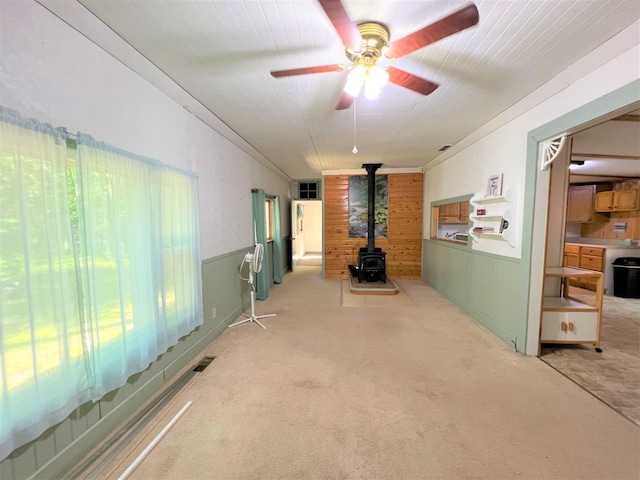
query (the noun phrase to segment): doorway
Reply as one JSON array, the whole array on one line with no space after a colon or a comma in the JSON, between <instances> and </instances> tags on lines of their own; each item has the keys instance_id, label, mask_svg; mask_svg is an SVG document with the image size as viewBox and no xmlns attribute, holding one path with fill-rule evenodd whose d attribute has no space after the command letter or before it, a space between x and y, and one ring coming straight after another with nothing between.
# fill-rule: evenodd
<instances>
[{"instance_id":1,"label":"doorway","mask_svg":"<svg viewBox=\"0 0 640 480\"><path fill-rule=\"evenodd\" d=\"M292 221L291 228L292 247L291 250L291 268L293 272L298 267L321 267L323 263L323 204L321 200L292 200L291 217Z\"/></svg>"},{"instance_id":2,"label":"doorway","mask_svg":"<svg viewBox=\"0 0 640 480\"><path fill-rule=\"evenodd\" d=\"M600 192L634 191L640 196L640 110L633 110L575 132L568 138L566 152L551 165L549 199L564 208L549 208L545 265L550 266L560 265L603 272L605 290L600 328L600 353L591 344L540 344L540 359L636 424L640 425L640 330L640 299L624 298L614 295L613 269L611 265L617 258L625 256L640 257L640 248L632 245L640 240L640 197L635 206L606 213L598 204L598 199L608 195ZM588 300L593 294L594 286L575 282L571 285L571 297Z\"/></svg>"}]
</instances>

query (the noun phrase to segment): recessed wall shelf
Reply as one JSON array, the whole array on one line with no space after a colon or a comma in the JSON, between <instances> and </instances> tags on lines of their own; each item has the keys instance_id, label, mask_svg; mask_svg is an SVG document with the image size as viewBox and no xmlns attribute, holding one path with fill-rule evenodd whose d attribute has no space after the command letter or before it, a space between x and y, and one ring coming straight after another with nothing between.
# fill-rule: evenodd
<instances>
[{"instance_id":1,"label":"recessed wall shelf","mask_svg":"<svg viewBox=\"0 0 640 480\"><path fill-rule=\"evenodd\" d=\"M517 238L517 224L515 217L516 211L514 203L515 196L507 194L505 195L487 197L483 195L476 195L469 201L474 210L470 217L473 226L469 229L469 235L474 241L478 242L482 239L506 241L511 247L515 247ZM476 213L480 210L486 212L480 216Z\"/></svg>"}]
</instances>

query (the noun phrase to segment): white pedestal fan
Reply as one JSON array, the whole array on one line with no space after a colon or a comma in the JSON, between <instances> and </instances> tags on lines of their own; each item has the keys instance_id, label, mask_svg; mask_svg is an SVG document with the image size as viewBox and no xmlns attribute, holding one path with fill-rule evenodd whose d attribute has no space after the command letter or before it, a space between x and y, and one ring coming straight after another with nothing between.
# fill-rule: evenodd
<instances>
[{"instance_id":1,"label":"white pedestal fan","mask_svg":"<svg viewBox=\"0 0 640 480\"><path fill-rule=\"evenodd\" d=\"M246 319L233 323L227 327L231 327L248 322L255 322L264 329L267 329L258 319L275 316L277 314L255 315L255 285L254 274L261 271L263 258L264 248L262 243L256 243L253 253L247 253L243 259L243 265L245 262L249 264L249 277L245 279L241 276L242 280L247 280L251 287L251 314L242 313L246 317ZM242 269L242 264L240 268Z\"/></svg>"}]
</instances>

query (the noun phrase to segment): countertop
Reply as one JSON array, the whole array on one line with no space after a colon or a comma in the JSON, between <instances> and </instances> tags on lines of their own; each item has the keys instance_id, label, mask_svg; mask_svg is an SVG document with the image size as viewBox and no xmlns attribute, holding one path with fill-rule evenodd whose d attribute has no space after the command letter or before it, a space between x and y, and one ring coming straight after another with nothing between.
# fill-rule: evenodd
<instances>
[{"instance_id":1,"label":"countertop","mask_svg":"<svg viewBox=\"0 0 640 480\"><path fill-rule=\"evenodd\" d=\"M565 240L565 244L571 244L583 246L587 246L599 248L614 249L637 251L640 253L640 241L638 241L638 245L635 246L619 244L619 240L603 239L586 238L576 237L567 237Z\"/></svg>"}]
</instances>

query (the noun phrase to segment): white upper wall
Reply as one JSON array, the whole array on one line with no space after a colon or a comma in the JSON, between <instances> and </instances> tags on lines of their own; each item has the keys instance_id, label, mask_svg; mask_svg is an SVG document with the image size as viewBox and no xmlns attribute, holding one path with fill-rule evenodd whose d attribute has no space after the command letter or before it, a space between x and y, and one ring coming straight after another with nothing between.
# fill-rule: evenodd
<instances>
[{"instance_id":1,"label":"white upper wall","mask_svg":"<svg viewBox=\"0 0 640 480\"><path fill-rule=\"evenodd\" d=\"M637 156L640 149L640 122L632 121L610 121L593 127L573 135L573 147L572 151L577 154L615 155L626 156ZM637 174L640 176L640 169Z\"/></svg>"},{"instance_id":2,"label":"white upper wall","mask_svg":"<svg viewBox=\"0 0 640 480\"><path fill-rule=\"evenodd\" d=\"M197 173L199 177L201 252L202 258L208 258L249 246L253 243L251 187L264 188L267 193L282 196L282 219L287 218L289 192L287 179L277 175L205 124L155 87L33 0L1 0L0 8L0 104L18 111L21 115L67 128L70 132L81 131L122 150L156 159L173 166ZM289 228L284 220L282 236L287 234Z\"/></svg>"},{"instance_id":3,"label":"white upper wall","mask_svg":"<svg viewBox=\"0 0 640 480\"><path fill-rule=\"evenodd\" d=\"M640 23L636 23L570 67L551 81L470 135L425 166L425 238L429 237L431 221L430 202L473 193L481 194L485 191L488 178L492 175L502 173L504 177L504 190L511 194L517 199L518 241L514 249L504 242L484 238L472 244L472 249L517 258L522 257L522 226L527 140L529 132L579 107L640 78L640 39L638 35ZM535 232L538 241L544 242L544 232Z\"/></svg>"},{"instance_id":4,"label":"white upper wall","mask_svg":"<svg viewBox=\"0 0 640 480\"><path fill-rule=\"evenodd\" d=\"M323 236L322 232L323 226L323 205L321 201L315 200L304 201L304 231L305 235L304 244L304 248L305 252L322 252L322 244Z\"/></svg>"}]
</instances>

